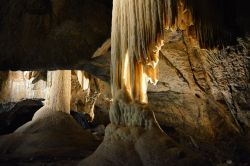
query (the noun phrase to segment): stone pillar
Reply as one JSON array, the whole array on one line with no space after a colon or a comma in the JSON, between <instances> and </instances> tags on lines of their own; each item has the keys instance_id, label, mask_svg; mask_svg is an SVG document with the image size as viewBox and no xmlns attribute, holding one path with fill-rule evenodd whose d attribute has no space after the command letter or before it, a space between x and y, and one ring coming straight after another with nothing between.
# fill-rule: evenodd
<instances>
[{"instance_id":1,"label":"stone pillar","mask_svg":"<svg viewBox=\"0 0 250 166\"><path fill-rule=\"evenodd\" d=\"M71 71L69 70L59 70L57 71L49 71L48 74L48 89L47 93L46 106L51 110L55 111L59 111L63 112L70 113L70 108L71 88Z\"/></svg>"}]
</instances>

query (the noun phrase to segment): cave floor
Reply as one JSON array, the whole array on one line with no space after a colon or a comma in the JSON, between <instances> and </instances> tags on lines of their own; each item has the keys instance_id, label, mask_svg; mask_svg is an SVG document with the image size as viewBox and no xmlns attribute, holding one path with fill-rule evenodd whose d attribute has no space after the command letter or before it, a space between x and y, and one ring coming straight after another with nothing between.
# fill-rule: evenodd
<instances>
[{"instance_id":1,"label":"cave floor","mask_svg":"<svg viewBox=\"0 0 250 166\"><path fill-rule=\"evenodd\" d=\"M71 166L76 165L85 158L94 153L103 140L103 135L99 136L93 131L84 129L68 114L46 110L40 110L35 115L32 120L19 128L13 133L6 135L0 135L0 166L13 166L17 165L26 166ZM244 130L246 131L244 135L235 137L229 136L224 137L216 141L202 141L195 138L186 133L181 133L173 128L164 128L162 125L162 128L168 136L181 146L194 152L202 156L214 165L217 166L248 166L250 162L250 133L248 129Z\"/></svg>"},{"instance_id":2,"label":"cave floor","mask_svg":"<svg viewBox=\"0 0 250 166\"><path fill-rule=\"evenodd\" d=\"M36 113L33 117L32 121L30 121L20 127L11 134L5 135L0 136L0 165L12 166L13 165L76 165L79 161L93 153L102 141L102 137L97 137L92 131L88 129L84 129L68 114L61 112L47 110L47 108L45 108L36 112Z\"/></svg>"},{"instance_id":3,"label":"cave floor","mask_svg":"<svg viewBox=\"0 0 250 166\"><path fill-rule=\"evenodd\" d=\"M1 158L0 161L1 165L4 166L16 166L14 165L23 166L68 166L77 165L83 158L84 157L80 156L74 158L70 158L70 157L66 159L64 158L58 158L49 156L45 158L33 158L29 160L25 160L22 158L8 158L8 157L4 159Z\"/></svg>"},{"instance_id":4,"label":"cave floor","mask_svg":"<svg viewBox=\"0 0 250 166\"><path fill-rule=\"evenodd\" d=\"M71 148L66 147L56 148L40 148L40 150L35 152L33 156L24 154L18 153L18 151L13 151L1 152L0 157L0 166L16 166L14 165L22 166L68 166L77 165L80 161L94 153L94 152L103 140L89 140L87 137L85 144L72 144ZM213 165L220 166L225 166L229 165L234 166L249 166L250 139L250 135L249 133L242 137L236 138L233 140L223 140L216 142L212 144L207 142L192 142L188 137L180 135L176 133L167 131L169 136L179 143L183 145L185 148L190 149L200 154L209 160ZM17 136L14 134L0 136L0 141L4 139L8 139L8 142L14 142L17 144L21 143L24 137L29 138L34 137L28 134L24 136ZM82 141L84 142L84 137L81 137ZM62 140L62 144L66 140ZM21 141L17 141L18 138ZM57 143L60 144L60 141ZM11 148L7 149L10 150Z\"/></svg>"},{"instance_id":5,"label":"cave floor","mask_svg":"<svg viewBox=\"0 0 250 166\"><path fill-rule=\"evenodd\" d=\"M77 165L80 161L89 156L93 153L103 140L92 140L88 139L80 139L86 144L81 144L81 143L77 146L76 144L71 148L64 147L59 149L52 149L40 148L40 152L36 152L33 156L29 156L16 153L8 152L0 154L0 166L12 166L16 165L25 166L68 166ZM231 165L232 166L249 166L250 135L249 133L244 136L235 139L221 140L217 142L212 143L204 142L195 142L198 144L194 146L194 143L183 136L181 137L175 133L169 133L170 136L188 149L190 149L200 154L206 158L211 161L212 165L221 166ZM0 136L0 140L6 138L15 142L22 137L11 134L7 135ZM23 137L29 137L28 135ZM87 143L90 146L86 146Z\"/></svg>"},{"instance_id":6,"label":"cave floor","mask_svg":"<svg viewBox=\"0 0 250 166\"><path fill-rule=\"evenodd\" d=\"M15 150L0 154L0 165L3 166L13 166L15 165L22 166L69 166L76 165L83 159L87 157L92 154L99 145L100 144L102 140L98 140L94 139L95 140L84 139L84 137L83 136L82 141L82 142L86 141L85 143L81 143L77 144L73 143L71 147L61 147L49 148L45 147L45 148L40 147L39 151L35 150L34 154L28 154L28 155L22 152L18 153L19 152ZM6 139L6 136L9 142L18 142L16 138L21 139L19 144L23 144L24 137L31 138L35 136L28 135L16 137L14 133L9 135L4 135L0 137L0 140ZM58 141L58 144L64 144L65 140L61 141L63 142ZM34 147L27 147L28 151L31 149L36 148ZM30 145L33 146L35 145Z\"/></svg>"}]
</instances>

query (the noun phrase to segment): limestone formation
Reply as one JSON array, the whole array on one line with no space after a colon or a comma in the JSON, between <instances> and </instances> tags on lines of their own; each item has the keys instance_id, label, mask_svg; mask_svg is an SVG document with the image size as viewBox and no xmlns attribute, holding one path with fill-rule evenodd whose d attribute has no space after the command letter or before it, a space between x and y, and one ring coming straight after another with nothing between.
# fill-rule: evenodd
<instances>
[{"instance_id":1,"label":"limestone formation","mask_svg":"<svg viewBox=\"0 0 250 166\"><path fill-rule=\"evenodd\" d=\"M105 137L103 142L95 152L89 157L83 160L79 165L118 165L155 165L171 165L171 157L176 158L176 154L172 154L168 148L174 146L169 142L157 142L165 150L160 150L163 154L157 154L154 150L145 148L152 144L147 141L151 134L156 136L157 140L167 140L168 136L157 133L162 132L155 118L153 110L157 110L156 104L151 109L147 108L147 84L149 80L154 83L157 84L156 72L159 59L159 52L163 45L162 41L164 27L176 31L179 29L184 30L180 40L175 42L183 46L179 51L177 57L173 56L170 58L184 58L184 61L176 61L184 64L184 71L178 68L167 58L162 56L162 58L173 71L182 82L178 81L188 87L178 90L182 93L185 92L192 96L195 103L199 101L198 108L199 114L197 120L199 122L194 122L194 115L197 109L193 106L191 113L183 113L179 108L171 110L176 117L173 121L178 123L178 118L182 118L182 121L188 126L185 130L190 126L194 132L197 126L201 130L191 135L205 135L204 138L215 138L221 133L239 134L242 130L234 114L226 110L224 106L218 102L213 98L212 93L207 93L210 89L209 84L211 78L207 78L208 73L202 71L202 65L197 62L197 59L204 63L196 48L206 47L210 48L218 44L218 47L222 45L222 39L231 40L227 34L220 39L215 36L222 30L215 25L214 29L209 24L211 19L202 20L191 4L195 6L196 2L192 1L166 1L156 0L137 1L131 0L124 1L114 0L113 5L111 43L111 87L113 98L113 102L110 111L110 116L111 124L107 127ZM196 34L191 34L189 28L194 24ZM218 21L219 15L218 20L215 18L213 24L225 26ZM207 8L213 7L216 11L219 4L215 3ZM138 139L143 142L147 142L146 145L137 144ZM141 133L130 131L136 127ZM198 147L192 136L191 142ZM210 164L203 161L197 165ZM213 110L218 111L213 115L209 114ZM118 147L130 147L130 149L126 148L119 149ZM170 78L167 72L164 76ZM206 28L211 27L209 33ZM151 154L149 159L146 154ZM182 148L176 148L182 152ZM186 155L187 159L193 160ZM220 119L222 122L215 122ZM172 165L179 165L176 162ZM168 92L167 97L171 97ZM145 134L147 137L140 136Z\"/></svg>"},{"instance_id":2,"label":"limestone formation","mask_svg":"<svg viewBox=\"0 0 250 166\"><path fill-rule=\"evenodd\" d=\"M47 92L45 107L46 107L50 110L55 111L60 111L68 113L70 113L70 108L71 88L71 71L53 71L48 73L48 82L49 86L48 93Z\"/></svg>"},{"instance_id":3,"label":"limestone formation","mask_svg":"<svg viewBox=\"0 0 250 166\"><path fill-rule=\"evenodd\" d=\"M160 129L152 111L148 109L146 105L131 102L128 96L124 92L120 91L113 104L111 109L111 124L106 128L104 140L94 153L89 157L78 164L82 166L84 165L91 166L89 165L102 166L114 166L118 165L127 166L137 166L139 165L144 166L149 166L153 165L157 166L166 165L209 165L211 164L198 155L188 151L179 146ZM112 114L117 114L113 120ZM116 118L120 116L120 120Z\"/></svg>"},{"instance_id":4,"label":"limestone formation","mask_svg":"<svg viewBox=\"0 0 250 166\"><path fill-rule=\"evenodd\" d=\"M248 8L250 4L247 0L236 1L232 0L90 0L0 0L0 70L24 70L0 72L0 106L5 107L7 102L17 102L27 99L43 98L45 106L39 109L30 121L21 126L11 134L0 136L0 165L68 165L101 166L153 166L214 165L219 166L230 165L249 166L250 146L250 98L249 59L250 41L249 30L250 25ZM8 116L2 116L9 122ZM83 124L81 127L75 120ZM74 111L74 120L71 115Z\"/></svg>"},{"instance_id":5,"label":"limestone formation","mask_svg":"<svg viewBox=\"0 0 250 166\"><path fill-rule=\"evenodd\" d=\"M239 45L235 47L228 47L231 52L227 54L225 49L224 51L202 49L187 36L184 31L180 31L174 32L166 31L165 36L164 45L161 50L160 57L158 75L158 82L156 86L149 86L148 92L149 98L149 106L155 111L157 121L163 126L172 127L181 132L200 138L214 138L218 137L222 134L237 133L242 132L238 123L245 126L249 123L247 119L246 113L248 97L243 91L250 91L247 87L248 81L248 51L247 46L250 41L244 40L240 40ZM234 92L240 94L241 98L237 101L230 96L235 96ZM241 87L242 90L231 91L231 86ZM232 59L243 65L233 65ZM236 109L235 105L241 105L241 110ZM236 54L237 48L243 48L238 54ZM243 120L245 124L239 122ZM246 116L237 116L244 114Z\"/></svg>"}]
</instances>

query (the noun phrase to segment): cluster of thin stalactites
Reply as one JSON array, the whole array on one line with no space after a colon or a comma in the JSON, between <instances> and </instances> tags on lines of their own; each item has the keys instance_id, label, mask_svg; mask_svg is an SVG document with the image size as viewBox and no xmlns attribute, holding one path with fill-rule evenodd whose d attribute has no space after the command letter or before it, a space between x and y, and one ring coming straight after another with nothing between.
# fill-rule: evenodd
<instances>
[{"instance_id":1,"label":"cluster of thin stalactites","mask_svg":"<svg viewBox=\"0 0 250 166\"><path fill-rule=\"evenodd\" d=\"M184 11L178 12L172 10L177 2L170 0L113 0L113 7L112 29L111 46L112 49L111 54L111 63L113 95L116 96L115 92L121 89L125 91L130 98L141 103L147 103L147 85L149 81L155 84L157 83L157 79L156 75L157 71L157 64L159 60L159 52L163 44L163 34L165 28L175 28L177 24L184 26L183 24L191 24L191 20L189 16L189 12L184 10L184 6L181 1L177 1L179 5L178 10L182 10ZM178 17L187 17L189 21L185 23L179 22ZM177 18L176 13L180 13Z\"/></svg>"},{"instance_id":2,"label":"cluster of thin stalactites","mask_svg":"<svg viewBox=\"0 0 250 166\"><path fill-rule=\"evenodd\" d=\"M163 35L165 29L169 29L176 30L176 29L187 30L191 36L199 42L201 46L205 46L208 48L214 47L214 45L219 44L220 40L219 36L224 40L221 30L226 29L223 22L225 14L216 14L224 10L220 8L223 0L205 0L201 2L200 0L113 0L112 28L111 47L112 48L111 55L112 89L113 96L115 97L118 90L124 90L133 101L138 101L141 103L147 103L147 84L150 80L153 84L157 82L156 73L157 68L156 67L159 60L159 51L163 43ZM211 9L213 9L214 14L209 14ZM199 5L202 9L197 9Z\"/></svg>"}]
</instances>

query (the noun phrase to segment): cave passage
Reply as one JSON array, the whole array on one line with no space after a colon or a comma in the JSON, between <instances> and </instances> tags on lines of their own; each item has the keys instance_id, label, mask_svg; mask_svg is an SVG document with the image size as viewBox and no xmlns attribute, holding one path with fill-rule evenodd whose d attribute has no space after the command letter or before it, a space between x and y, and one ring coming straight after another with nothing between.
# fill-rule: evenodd
<instances>
[{"instance_id":1,"label":"cave passage","mask_svg":"<svg viewBox=\"0 0 250 166\"><path fill-rule=\"evenodd\" d=\"M236 2L232 0L90 0L1 0L0 5L0 153L0 165L59 165L98 166L187 166L214 165L219 166L230 165L241 166L250 165L250 118L249 53L250 47L248 2L244 1Z\"/></svg>"}]
</instances>

